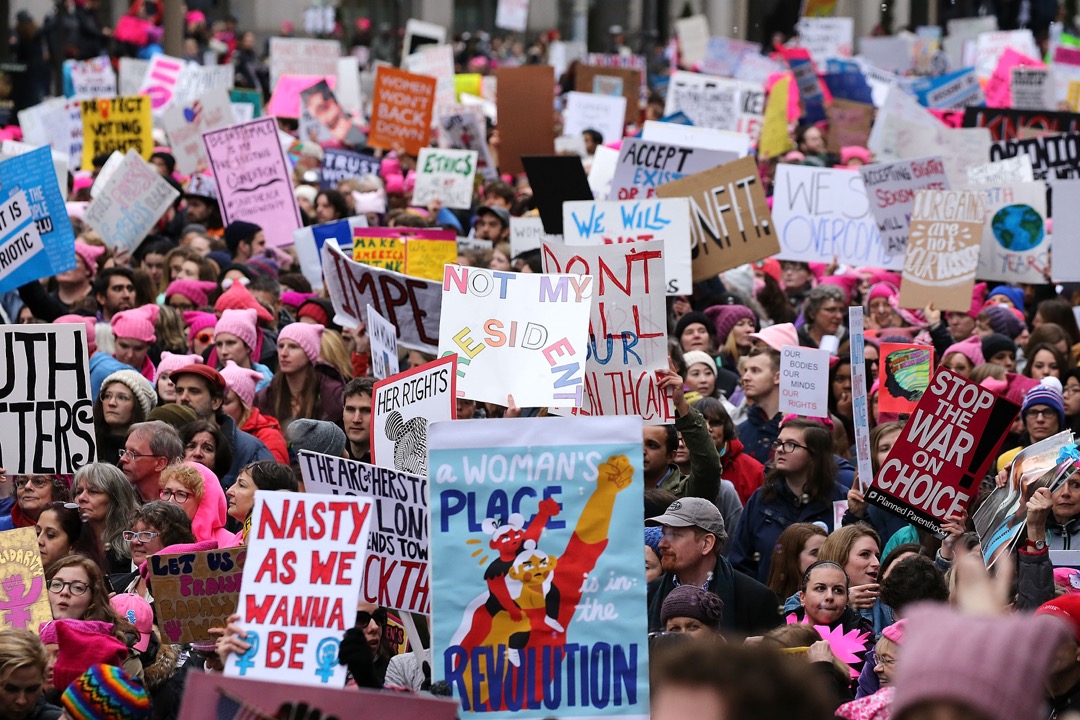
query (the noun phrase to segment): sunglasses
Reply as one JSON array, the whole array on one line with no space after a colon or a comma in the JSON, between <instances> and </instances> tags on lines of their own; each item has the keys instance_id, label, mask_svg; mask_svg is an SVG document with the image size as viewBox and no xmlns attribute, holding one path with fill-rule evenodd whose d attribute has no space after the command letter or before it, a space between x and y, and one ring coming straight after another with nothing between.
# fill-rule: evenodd
<instances>
[{"instance_id":1,"label":"sunglasses","mask_svg":"<svg viewBox=\"0 0 1080 720\"><path fill-rule=\"evenodd\" d=\"M357 611L355 627L362 628L366 628L373 619L378 625L383 626L386 624L387 616L387 611L383 608L379 608L373 613L365 611Z\"/></svg>"}]
</instances>

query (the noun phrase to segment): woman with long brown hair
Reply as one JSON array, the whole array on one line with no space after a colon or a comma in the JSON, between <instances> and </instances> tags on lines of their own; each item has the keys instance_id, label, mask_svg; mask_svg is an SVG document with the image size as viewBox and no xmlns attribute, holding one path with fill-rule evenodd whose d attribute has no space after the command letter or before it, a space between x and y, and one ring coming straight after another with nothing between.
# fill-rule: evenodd
<instances>
[{"instance_id":1,"label":"woman with long brown hair","mask_svg":"<svg viewBox=\"0 0 1080 720\"><path fill-rule=\"evenodd\" d=\"M321 343L324 327L316 323L296 322L284 327L278 337L278 370L269 386L255 394L254 404L260 411L278 419L284 429L293 419L304 418L328 421L341 426L343 422L344 382L339 371L331 365L321 360Z\"/></svg>"}]
</instances>

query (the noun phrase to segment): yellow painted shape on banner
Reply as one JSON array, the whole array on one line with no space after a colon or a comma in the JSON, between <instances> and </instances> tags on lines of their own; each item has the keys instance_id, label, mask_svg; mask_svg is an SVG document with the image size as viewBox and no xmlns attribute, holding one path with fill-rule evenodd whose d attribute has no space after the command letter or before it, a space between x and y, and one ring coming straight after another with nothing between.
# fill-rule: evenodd
<instances>
[{"instance_id":1,"label":"yellow painted shape on banner","mask_svg":"<svg viewBox=\"0 0 1080 720\"><path fill-rule=\"evenodd\" d=\"M787 110L789 99L790 86L792 79L790 74L777 81L773 86L767 100L761 134L758 145L759 153L765 157L771 158L779 156L793 147L790 135L788 131Z\"/></svg>"},{"instance_id":2,"label":"yellow painted shape on banner","mask_svg":"<svg viewBox=\"0 0 1080 720\"><path fill-rule=\"evenodd\" d=\"M51 621L52 616L41 558L34 528L28 527L0 532L0 587L4 587L5 607L0 613L0 631L7 629L29 629L37 635L40 623Z\"/></svg>"}]
</instances>

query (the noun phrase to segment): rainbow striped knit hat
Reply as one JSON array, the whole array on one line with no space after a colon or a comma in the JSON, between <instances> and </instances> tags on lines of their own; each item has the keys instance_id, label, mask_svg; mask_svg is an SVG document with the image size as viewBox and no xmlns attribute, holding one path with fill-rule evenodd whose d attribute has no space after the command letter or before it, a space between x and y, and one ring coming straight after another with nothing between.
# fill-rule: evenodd
<instances>
[{"instance_id":1,"label":"rainbow striped knit hat","mask_svg":"<svg viewBox=\"0 0 1080 720\"><path fill-rule=\"evenodd\" d=\"M64 708L74 720L148 720L151 716L151 703L148 693L140 681L131 677L118 666L99 664L92 666L72 683L63 694L61 701Z\"/></svg>"}]
</instances>

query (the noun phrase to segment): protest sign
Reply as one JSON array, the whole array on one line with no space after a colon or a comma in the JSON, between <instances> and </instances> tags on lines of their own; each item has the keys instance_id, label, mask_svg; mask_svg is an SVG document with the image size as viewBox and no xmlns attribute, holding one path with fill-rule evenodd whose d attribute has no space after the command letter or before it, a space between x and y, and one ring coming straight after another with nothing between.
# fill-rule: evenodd
<instances>
[{"instance_id":1,"label":"protest sign","mask_svg":"<svg viewBox=\"0 0 1080 720\"><path fill-rule=\"evenodd\" d=\"M1029 155L1025 154L1001 160L972 166L967 169L968 185L1000 185L1034 181L1033 166Z\"/></svg>"},{"instance_id":2,"label":"protest sign","mask_svg":"<svg viewBox=\"0 0 1080 720\"><path fill-rule=\"evenodd\" d=\"M1022 110L999 108L971 107L966 109L963 119L963 127L983 127L988 128L994 141L1019 139L1024 130L1034 130L1048 134L1080 131L1080 114L1032 110Z\"/></svg>"},{"instance_id":3,"label":"protest sign","mask_svg":"<svg viewBox=\"0 0 1080 720\"><path fill-rule=\"evenodd\" d=\"M788 129L787 113L788 99L791 86L792 78L786 75L780 78L773 86L769 94L765 110L761 133L758 144L758 151L764 157L771 158L778 157L793 147L791 135Z\"/></svg>"},{"instance_id":4,"label":"protest sign","mask_svg":"<svg viewBox=\"0 0 1080 720\"><path fill-rule=\"evenodd\" d=\"M0 585L4 598L0 603L0 631L9 629L28 630L37 635L40 624L53 620L35 527L23 527L0 532Z\"/></svg>"},{"instance_id":5,"label":"protest sign","mask_svg":"<svg viewBox=\"0 0 1080 720\"><path fill-rule=\"evenodd\" d=\"M545 233L553 235L563 235L563 204L569 201L594 200L592 192L583 166L578 156L563 156L522 156L522 162L530 185L534 190L534 202L544 226Z\"/></svg>"},{"instance_id":6,"label":"protest sign","mask_svg":"<svg viewBox=\"0 0 1080 720\"><path fill-rule=\"evenodd\" d=\"M270 37L269 42L269 63L270 85L273 88L277 86L279 78L284 75L336 76L338 59L341 54L340 44L335 40L326 40L298 38Z\"/></svg>"},{"instance_id":7,"label":"protest sign","mask_svg":"<svg viewBox=\"0 0 1080 720\"><path fill-rule=\"evenodd\" d=\"M300 137L323 145L340 144L349 147L363 145L364 133L344 109L326 79L321 79L299 92L299 125Z\"/></svg>"},{"instance_id":8,"label":"protest sign","mask_svg":"<svg viewBox=\"0 0 1080 720\"><path fill-rule=\"evenodd\" d=\"M153 149L151 104L148 96L119 97L106 100L87 100L81 102L83 144L81 166L83 170L93 170L93 158L116 151L125 152L132 148L148 161Z\"/></svg>"},{"instance_id":9,"label":"protest sign","mask_svg":"<svg viewBox=\"0 0 1080 720\"><path fill-rule=\"evenodd\" d=\"M674 413L670 398L659 385L660 373L668 367L664 294L656 291L655 286L664 276L664 243L658 240L623 244L579 246L545 243L543 247L544 269L550 273L577 273L595 278L597 293L591 309L584 400L567 415L639 415L647 425L673 423Z\"/></svg>"},{"instance_id":10,"label":"protest sign","mask_svg":"<svg viewBox=\"0 0 1080 720\"><path fill-rule=\"evenodd\" d=\"M880 343L879 379L878 412L911 413L922 397L930 380L933 370L933 349L925 345L896 343Z\"/></svg>"},{"instance_id":11,"label":"protest sign","mask_svg":"<svg viewBox=\"0 0 1080 720\"><path fill-rule=\"evenodd\" d=\"M139 93L149 97L153 114L157 116L172 102L175 89L179 82L181 74L185 66L184 60L157 53L151 59L146 74L143 79Z\"/></svg>"},{"instance_id":12,"label":"protest sign","mask_svg":"<svg viewBox=\"0 0 1080 720\"><path fill-rule=\"evenodd\" d=\"M499 67L496 71L498 89L497 104L499 123L499 167L501 172L515 174L525 170L520 157L528 155L552 155L554 150L554 129L550 118L554 101L554 80L552 67L545 65L527 65L519 67Z\"/></svg>"},{"instance_id":13,"label":"protest sign","mask_svg":"<svg viewBox=\"0 0 1080 720\"><path fill-rule=\"evenodd\" d=\"M1019 409L1016 404L944 368L939 368L865 496L867 501L893 513L916 525L941 535L943 522L951 516L967 512L998 449Z\"/></svg>"},{"instance_id":14,"label":"protest sign","mask_svg":"<svg viewBox=\"0 0 1080 720\"><path fill-rule=\"evenodd\" d=\"M283 75L275 85L266 107L266 114L276 116L280 118L301 119L301 93L317 83L324 82L332 89L336 84L336 79L332 76Z\"/></svg>"},{"instance_id":15,"label":"protest sign","mask_svg":"<svg viewBox=\"0 0 1080 720\"><path fill-rule=\"evenodd\" d=\"M393 324L388 321L369 305L367 309L366 326L367 333L370 340L370 352L372 372L373 377L380 380L396 374L400 371L397 347L396 329Z\"/></svg>"},{"instance_id":16,"label":"protest sign","mask_svg":"<svg viewBox=\"0 0 1080 720\"><path fill-rule=\"evenodd\" d=\"M117 78L108 55L74 62L71 67L71 78L74 91L73 100L82 100L100 98L109 98L117 96Z\"/></svg>"},{"instance_id":17,"label":"protest sign","mask_svg":"<svg viewBox=\"0 0 1080 720\"><path fill-rule=\"evenodd\" d=\"M844 264L900 269L903 261L903 254L893 254L883 242L861 174L840 170L785 164L777 166L772 217L780 244L779 258L807 262L830 262L835 259Z\"/></svg>"},{"instance_id":18,"label":"protest sign","mask_svg":"<svg viewBox=\"0 0 1080 720\"><path fill-rule=\"evenodd\" d=\"M765 109L766 95L762 85L695 73L679 71L674 73L670 80L665 106L665 117L683 112L696 127L730 131L750 136L750 144L756 144L760 133ZM644 135L643 139L659 139Z\"/></svg>"},{"instance_id":19,"label":"protest sign","mask_svg":"<svg viewBox=\"0 0 1080 720\"><path fill-rule=\"evenodd\" d=\"M915 39L906 33L899 36L880 36L860 37L858 43L859 57L882 70L903 75L907 74L912 70L915 63Z\"/></svg>"},{"instance_id":20,"label":"protest sign","mask_svg":"<svg viewBox=\"0 0 1080 720\"><path fill-rule=\"evenodd\" d=\"M417 171L412 201L416 206L427 207L434 201L439 201L442 207L467 210L471 208L477 167L478 154L474 151L467 150L439 149L424 147L420 151L416 167Z\"/></svg>"},{"instance_id":21,"label":"protest sign","mask_svg":"<svg viewBox=\"0 0 1080 720\"><path fill-rule=\"evenodd\" d=\"M1026 155L1030 158L1033 178L1037 180L1045 180L1051 177L1063 178L1080 177L1080 132L1068 132L1064 133L1019 139L1003 140L992 144L990 148L990 160L995 161Z\"/></svg>"},{"instance_id":22,"label":"protest sign","mask_svg":"<svg viewBox=\"0 0 1080 720\"><path fill-rule=\"evenodd\" d=\"M437 351L441 308L441 289L439 283L379 269L350 260L335 242L324 242L321 249L325 285L336 311L335 322L351 328L358 327L366 318L366 306L371 305L398 329L398 343L406 348L432 353Z\"/></svg>"},{"instance_id":23,"label":"protest sign","mask_svg":"<svg viewBox=\"0 0 1080 720\"><path fill-rule=\"evenodd\" d=\"M1011 87L1011 107L1018 109L1043 110L1055 108L1056 103L1056 90L1054 82L1054 76L1049 68L1043 67L1018 67L1012 68Z\"/></svg>"},{"instance_id":24,"label":"protest sign","mask_svg":"<svg viewBox=\"0 0 1080 720\"><path fill-rule=\"evenodd\" d=\"M563 235L567 245L604 245L653 240L664 241L665 293L669 295L684 294L691 291L691 254L687 239L690 235L690 213L688 201L684 198L654 199L618 202L572 201L563 204Z\"/></svg>"},{"instance_id":25,"label":"protest sign","mask_svg":"<svg viewBox=\"0 0 1080 720\"><path fill-rule=\"evenodd\" d=\"M984 195L986 209L977 276L984 279L1040 284L1045 282L1044 271L1050 268L1050 243L1046 228L1046 184L1038 181L995 187L977 187Z\"/></svg>"},{"instance_id":26,"label":"protest sign","mask_svg":"<svg viewBox=\"0 0 1080 720\"><path fill-rule=\"evenodd\" d=\"M403 58L402 69L415 74L436 78L435 105L440 106L450 105L456 103L454 63L454 50L452 45L424 45L418 52Z\"/></svg>"},{"instance_id":27,"label":"protest sign","mask_svg":"<svg viewBox=\"0 0 1080 720\"><path fill-rule=\"evenodd\" d=\"M854 40L854 20L850 17L802 17L797 24L798 44L808 50L813 61L820 66L824 66L828 59L836 57L851 57Z\"/></svg>"},{"instance_id":28,"label":"protest sign","mask_svg":"<svg viewBox=\"0 0 1080 720\"><path fill-rule=\"evenodd\" d=\"M1017 52L1010 48L1006 48L999 57L992 75L986 83L986 105L990 107L1011 107L1011 86L1013 69L1023 67L1045 67L1039 60Z\"/></svg>"},{"instance_id":29,"label":"protest sign","mask_svg":"<svg viewBox=\"0 0 1080 720\"><path fill-rule=\"evenodd\" d=\"M868 149L874 152L879 161L902 159L905 151L915 154L914 149L918 144L911 144L906 137L898 137L905 122L913 126L916 133L922 133L920 140L936 139L943 128L942 124L924 107L904 91L897 87L890 87L875 120L867 145ZM927 154L923 151L917 154Z\"/></svg>"},{"instance_id":30,"label":"protest sign","mask_svg":"<svg viewBox=\"0 0 1080 720\"><path fill-rule=\"evenodd\" d=\"M510 237L511 253L514 257L526 251L539 249L544 242L556 237L545 233L542 220L537 216L527 216L523 217L510 217Z\"/></svg>"},{"instance_id":31,"label":"protest sign","mask_svg":"<svg viewBox=\"0 0 1080 720\"><path fill-rule=\"evenodd\" d=\"M828 417L829 380L830 354L828 350L784 345L781 350L780 367L780 400L779 411L784 414L792 414L817 418Z\"/></svg>"},{"instance_id":32,"label":"protest sign","mask_svg":"<svg viewBox=\"0 0 1080 720\"><path fill-rule=\"evenodd\" d=\"M47 474L72 474L79 468L96 460L95 439L85 325L50 324L46 325L0 325L0 345L5 349L0 355L0 401L0 428L6 428L0 435L0 465L11 475Z\"/></svg>"},{"instance_id":33,"label":"protest sign","mask_svg":"<svg viewBox=\"0 0 1080 720\"><path fill-rule=\"evenodd\" d=\"M760 53L762 48L761 44L728 37L713 36L708 39L704 60L701 65L702 72L712 75L724 77L734 77L745 56Z\"/></svg>"},{"instance_id":34,"label":"protest sign","mask_svg":"<svg viewBox=\"0 0 1080 720\"><path fill-rule=\"evenodd\" d=\"M819 122L826 119L825 112L826 97L816 68L806 49L802 48L781 49L781 53L785 59L794 78L803 112L803 119L808 122Z\"/></svg>"},{"instance_id":35,"label":"protest sign","mask_svg":"<svg viewBox=\"0 0 1080 720\"><path fill-rule=\"evenodd\" d=\"M341 220L299 228L293 232L294 246L300 265L302 274L307 278L315 291L319 292L323 289L322 254L321 250L324 243L331 242L340 248L344 248L347 256L352 256L353 235L355 228L368 227L364 216L354 216Z\"/></svg>"},{"instance_id":36,"label":"protest sign","mask_svg":"<svg viewBox=\"0 0 1080 720\"><path fill-rule=\"evenodd\" d=\"M387 150L402 148L409 154L415 155L428 144L437 81L433 78L411 73L385 66L381 66L376 69L371 125L367 143L370 147Z\"/></svg>"},{"instance_id":37,"label":"protest sign","mask_svg":"<svg viewBox=\"0 0 1080 720\"><path fill-rule=\"evenodd\" d=\"M63 194L60 189L53 153L48 147L40 147L23 152L0 162L0 188L4 193L24 192L29 210L45 250L44 256L26 257L26 262L0 284L0 288L13 288L30 281L64 272L75 267L77 262L74 252L74 236L64 201L67 188L67 172L63 173ZM9 151L8 143L4 142L4 150Z\"/></svg>"},{"instance_id":38,"label":"protest sign","mask_svg":"<svg viewBox=\"0 0 1080 720\"><path fill-rule=\"evenodd\" d=\"M439 354L458 353L458 390L463 398L506 405L510 393L519 407L578 407L583 403L585 368L588 349L588 328L591 300L595 293L594 278L575 274L552 275L505 272L446 264L442 295L442 313L439 332Z\"/></svg>"},{"instance_id":39,"label":"protest sign","mask_svg":"<svg viewBox=\"0 0 1080 720\"><path fill-rule=\"evenodd\" d=\"M915 194L919 190L948 190L950 186L943 159L939 157L925 157L888 163L877 163L863 166L859 169L886 254L901 256L906 246Z\"/></svg>"},{"instance_id":40,"label":"protest sign","mask_svg":"<svg viewBox=\"0 0 1080 720\"><path fill-rule=\"evenodd\" d=\"M188 63L183 69L173 94L173 102L190 106L197 100L213 90L223 90L227 95L233 87L235 80L235 69L227 65L199 65L195 63Z\"/></svg>"},{"instance_id":41,"label":"protest sign","mask_svg":"<svg viewBox=\"0 0 1080 720\"><path fill-rule=\"evenodd\" d=\"M116 94L123 96L138 95L149 66L149 61L130 57L120 57L118 65L118 84Z\"/></svg>"},{"instance_id":42,"label":"protest sign","mask_svg":"<svg viewBox=\"0 0 1080 720\"><path fill-rule=\"evenodd\" d=\"M231 88L229 92L230 101L234 104L243 104L250 105L252 109L252 119L263 115L263 108L262 95L257 91L249 89L245 89Z\"/></svg>"},{"instance_id":43,"label":"protest sign","mask_svg":"<svg viewBox=\"0 0 1080 720\"><path fill-rule=\"evenodd\" d=\"M335 94L343 109L350 115L363 117L365 104L360 80L359 59L354 56L338 57Z\"/></svg>"},{"instance_id":44,"label":"protest sign","mask_svg":"<svg viewBox=\"0 0 1080 720\"><path fill-rule=\"evenodd\" d=\"M969 312L971 306L972 290L979 261L985 206L982 193L957 191L919 190L915 194L911 218L911 228L905 256L899 300L902 307L920 310L932 303L941 311Z\"/></svg>"},{"instance_id":45,"label":"protest sign","mask_svg":"<svg viewBox=\"0 0 1080 720\"><path fill-rule=\"evenodd\" d=\"M404 41L402 45L402 58L406 57L419 51L424 45L442 45L446 44L447 32L446 28L437 24L410 18L406 21Z\"/></svg>"},{"instance_id":46,"label":"protest sign","mask_svg":"<svg viewBox=\"0 0 1080 720\"><path fill-rule=\"evenodd\" d=\"M982 104L985 99L974 68L965 68L942 76L917 79L912 85L912 90L920 103L929 108L940 109L958 109Z\"/></svg>"},{"instance_id":47,"label":"protest sign","mask_svg":"<svg viewBox=\"0 0 1080 720\"><path fill-rule=\"evenodd\" d=\"M230 655L224 670L226 675L343 688L347 672L338 662L338 649L345 631L353 626L362 579L366 569L366 549L373 501L363 497L327 497L311 494L256 490L237 612L251 647L246 653Z\"/></svg>"},{"instance_id":48,"label":"protest sign","mask_svg":"<svg viewBox=\"0 0 1080 720\"><path fill-rule=\"evenodd\" d=\"M835 98L826 111L829 123L829 127L827 135L827 148L829 152L839 154L842 148L850 146L862 147L866 146L873 123L875 109L873 105Z\"/></svg>"},{"instance_id":49,"label":"protest sign","mask_svg":"<svg viewBox=\"0 0 1080 720\"><path fill-rule=\"evenodd\" d=\"M157 619L167 642L174 644L209 641L213 639L209 628L224 627L229 617L237 611L246 552L246 548L244 546L178 554L154 554L147 559L148 579L152 586Z\"/></svg>"},{"instance_id":50,"label":"protest sign","mask_svg":"<svg viewBox=\"0 0 1080 720\"><path fill-rule=\"evenodd\" d=\"M687 67L702 63L705 59L707 45L710 35L708 21L705 15L699 14L674 20L675 31L679 41L679 63Z\"/></svg>"},{"instance_id":51,"label":"protest sign","mask_svg":"<svg viewBox=\"0 0 1080 720\"><path fill-rule=\"evenodd\" d=\"M529 4L529 0L498 0L495 19L495 27L525 34L527 27Z\"/></svg>"},{"instance_id":52,"label":"protest sign","mask_svg":"<svg viewBox=\"0 0 1080 720\"><path fill-rule=\"evenodd\" d=\"M427 477L336 457L301 450L299 463L307 492L319 496L358 497L369 501L374 505L366 545L366 558L362 566L360 589L362 601L403 611L427 614L429 610L428 534Z\"/></svg>"},{"instance_id":53,"label":"protest sign","mask_svg":"<svg viewBox=\"0 0 1080 720\"><path fill-rule=\"evenodd\" d=\"M1053 212L1054 226L1061 229L1057 233L1064 233L1073 228L1080 228L1080 179L1051 179L1049 183L1053 196ZM1053 282L1073 282L1080 281L1080 243L1070 242L1052 243L1053 253L1051 266Z\"/></svg>"},{"instance_id":54,"label":"protest sign","mask_svg":"<svg viewBox=\"0 0 1080 720\"><path fill-rule=\"evenodd\" d=\"M656 197L658 188L663 184L700 173L736 159L731 153L676 145L631 138L622 143L608 199L613 200L632 200Z\"/></svg>"},{"instance_id":55,"label":"protest sign","mask_svg":"<svg viewBox=\"0 0 1080 720\"><path fill-rule=\"evenodd\" d=\"M571 91L567 94L566 107L564 112L563 135L579 135L586 130L593 130L601 134L604 144L622 140L626 98L621 96L603 95Z\"/></svg>"},{"instance_id":56,"label":"protest sign","mask_svg":"<svg viewBox=\"0 0 1080 720\"><path fill-rule=\"evenodd\" d=\"M392 228L355 228L353 232L353 257L355 261L411 276L439 282L443 274L443 264L457 262L456 236L453 231L402 227Z\"/></svg>"},{"instance_id":57,"label":"protest sign","mask_svg":"<svg viewBox=\"0 0 1080 720\"><path fill-rule=\"evenodd\" d=\"M773 255L779 250L775 229L754 161L750 158L743 158L688 177L661 185L656 191L660 198L688 198L690 210L690 247L694 282L704 280L726 270Z\"/></svg>"},{"instance_id":58,"label":"protest sign","mask_svg":"<svg viewBox=\"0 0 1080 720\"><path fill-rule=\"evenodd\" d=\"M438 137L438 147L447 149L471 150L477 152L477 171L487 180L495 179L497 174L487 141L483 118L479 112L462 106L441 107L437 123Z\"/></svg>"},{"instance_id":59,"label":"protest sign","mask_svg":"<svg viewBox=\"0 0 1080 720\"><path fill-rule=\"evenodd\" d=\"M448 681L465 718L541 718L551 716L645 718L648 712L647 620L642 566L639 556L642 493L641 422L636 418L523 418L511 420L437 422L430 428L431 484L433 679ZM504 667L504 680L499 684L484 667Z\"/></svg>"},{"instance_id":60,"label":"protest sign","mask_svg":"<svg viewBox=\"0 0 1080 720\"><path fill-rule=\"evenodd\" d=\"M980 80L988 80L992 75L1003 53L1007 50L1030 57L1038 57L1040 53L1031 30L1027 29L1009 31L985 32L978 35L975 43L974 62L969 64L974 64Z\"/></svg>"},{"instance_id":61,"label":"protest sign","mask_svg":"<svg viewBox=\"0 0 1080 720\"><path fill-rule=\"evenodd\" d=\"M378 174L380 167L379 159L371 155L340 148L325 148L321 170L320 187L324 189L335 189L342 180L353 178L359 178L369 174Z\"/></svg>"},{"instance_id":62,"label":"protest sign","mask_svg":"<svg viewBox=\"0 0 1080 720\"><path fill-rule=\"evenodd\" d=\"M598 146L595 151L588 173L588 182L594 198L608 198L610 194L611 183L617 166L619 151L605 146Z\"/></svg>"},{"instance_id":63,"label":"protest sign","mask_svg":"<svg viewBox=\"0 0 1080 720\"><path fill-rule=\"evenodd\" d=\"M143 160L134 149L129 149L119 166L99 193L86 208L83 219L100 234L113 248L133 251L146 236L179 195L178 191L169 184L153 166Z\"/></svg>"},{"instance_id":64,"label":"protest sign","mask_svg":"<svg viewBox=\"0 0 1080 720\"><path fill-rule=\"evenodd\" d=\"M238 220L246 220L257 224L263 228L268 244L275 246L286 246L292 243L292 232L303 225L292 189L290 169L277 136L276 120L272 117L264 117L245 123L207 132L203 136L209 160L219 187L219 205L226 225Z\"/></svg>"},{"instance_id":65,"label":"protest sign","mask_svg":"<svg viewBox=\"0 0 1080 720\"><path fill-rule=\"evenodd\" d=\"M624 124L637 122L640 111L640 90L642 83L642 70L637 68L579 64L575 72L574 91L612 96L623 96L626 100Z\"/></svg>"},{"instance_id":66,"label":"protest sign","mask_svg":"<svg viewBox=\"0 0 1080 720\"><path fill-rule=\"evenodd\" d=\"M871 455L870 432L868 410L868 389L863 310L861 306L854 305L849 308L849 318L848 322L852 391L852 411L854 430L854 444L859 478L873 478ZM862 491L866 484L867 480L860 480L858 489Z\"/></svg>"},{"instance_id":67,"label":"protest sign","mask_svg":"<svg viewBox=\"0 0 1080 720\"><path fill-rule=\"evenodd\" d=\"M650 142L668 144L699 150L719 151L725 153L724 162L747 156L750 146L750 136L745 133L698 127L672 122L664 122L645 120L640 139Z\"/></svg>"},{"instance_id":68,"label":"protest sign","mask_svg":"<svg viewBox=\"0 0 1080 720\"><path fill-rule=\"evenodd\" d=\"M161 114L160 123L168 135L171 150L176 160L176 166L179 172L187 176L209 165L202 136L207 131L234 124L234 117L227 90L223 88L214 88L205 92L189 105L175 101Z\"/></svg>"},{"instance_id":69,"label":"protest sign","mask_svg":"<svg viewBox=\"0 0 1080 720\"><path fill-rule=\"evenodd\" d=\"M456 419L456 401L457 355L449 355L375 383L372 395L372 412L370 428L370 444L371 462L376 465L427 477L427 431L431 422Z\"/></svg>"}]
</instances>

